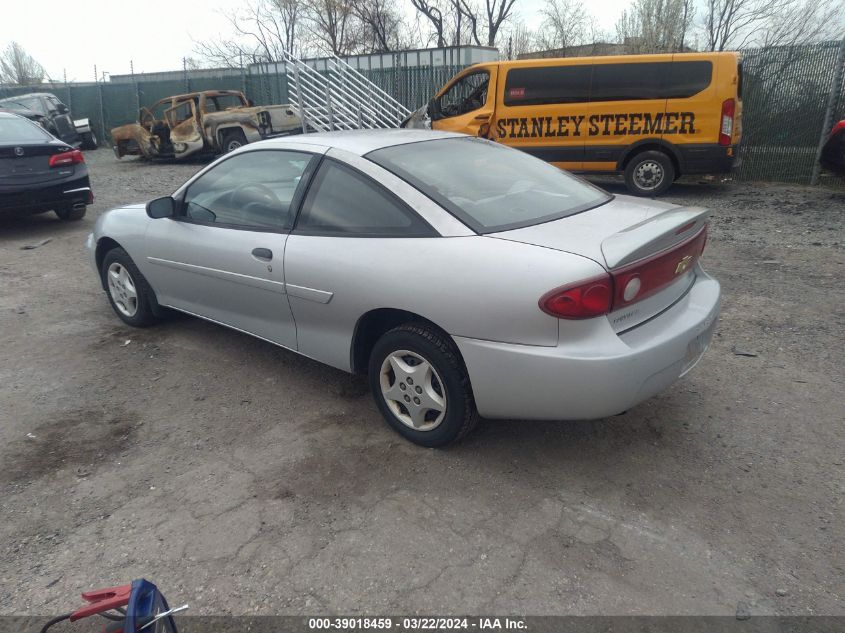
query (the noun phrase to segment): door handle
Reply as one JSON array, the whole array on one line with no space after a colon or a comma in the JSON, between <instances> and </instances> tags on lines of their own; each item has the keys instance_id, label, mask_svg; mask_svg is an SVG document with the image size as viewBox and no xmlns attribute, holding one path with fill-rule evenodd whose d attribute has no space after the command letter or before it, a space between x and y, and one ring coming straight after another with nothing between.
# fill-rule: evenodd
<instances>
[{"instance_id":1,"label":"door handle","mask_svg":"<svg viewBox=\"0 0 845 633\"><path fill-rule=\"evenodd\" d=\"M269 261L273 259L273 254L271 250L266 248L256 248L252 250L252 254L255 258Z\"/></svg>"},{"instance_id":2,"label":"door handle","mask_svg":"<svg viewBox=\"0 0 845 633\"><path fill-rule=\"evenodd\" d=\"M483 114L475 116L473 120L478 121L489 120L490 116L490 114Z\"/></svg>"}]
</instances>

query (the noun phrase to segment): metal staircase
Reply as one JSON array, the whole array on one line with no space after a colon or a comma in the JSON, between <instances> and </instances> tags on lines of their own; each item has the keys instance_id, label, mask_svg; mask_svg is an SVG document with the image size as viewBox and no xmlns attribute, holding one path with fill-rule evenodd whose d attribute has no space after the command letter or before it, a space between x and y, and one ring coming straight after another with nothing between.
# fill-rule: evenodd
<instances>
[{"instance_id":1,"label":"metal staircase","mask_svg":"<svg viewBox=\"0 0 845 633\"><path fill-rule=\"evenodd\" d=\"M412 112L347 63L335 56L326 60L327 71L321 72L294 56L285 53L283 61L287 78L289 99L292 106L298 110L302 119L303 132L385 128L395 128Z\"/></svg>"}]
</instances>

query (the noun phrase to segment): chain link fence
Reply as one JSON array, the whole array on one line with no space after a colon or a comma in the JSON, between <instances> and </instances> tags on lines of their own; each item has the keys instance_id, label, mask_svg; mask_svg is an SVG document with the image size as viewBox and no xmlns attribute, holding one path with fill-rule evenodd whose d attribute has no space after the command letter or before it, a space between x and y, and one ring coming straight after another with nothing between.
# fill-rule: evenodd
<instances>
[{"instance_id":1,"label":"chain link fence","mask_svg":"<svg viewBox=\"0 0 845 633\"><path fill-rule=\"evenodd\" d=\"M762 180L810 184L815 180L842 188L843 180L824 173L814 179L820 140L826 137L834 122L845 118L845 83L843 79L845 60L845 40L811 45L754 49L743 52L743 88L742 139L740 149L741 164L735 174L738 180Z\"/></svg>"},{"instance_id":2,"label":"chain link fence","mask_svg":"<svg viewBox=\"0 0 845 633\"><path fill-rule=\"evenodd\" d=\"M845 44L845 40L798 46L743 50L743 102L741 164L733 176L739 180L757 180L812 184L818 183L845 189L843 180L823 173L819 176L816 165L820 143L835 122L845 117ZM137 120L139 108L171 95L210 89L242 90L256 104L288 103L288 79L286 74L268 71L269 65L241 69L240 74L185 70L175 73L180 78L147 80L144 75L135 75L131 81L42 85L37 87L0 87L0 98L36 91L52 93L69 106L75 118L89 118L100 139L107 139L110 128ZM464 67L460 65L417 67L402 66L358 71L413 111L424 105L447 81Z\"/></svg>"}]
</instances>

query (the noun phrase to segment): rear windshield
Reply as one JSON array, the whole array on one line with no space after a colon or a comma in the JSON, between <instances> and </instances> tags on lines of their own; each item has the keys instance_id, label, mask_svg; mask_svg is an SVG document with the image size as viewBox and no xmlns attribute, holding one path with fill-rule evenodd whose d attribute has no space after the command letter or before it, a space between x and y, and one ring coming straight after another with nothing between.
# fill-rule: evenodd
<instances>
[{"instance_id":1,"label":"rear windshield","mask_svg":"<svg viewBox=\"0 0 845 633\"><path fill-rule=\"evenodd\" d=\"M37 125L29 121L18 116L0 116L0 144L5 143L18 143L41 142L51 139L51 136L47 132Z\"/></svg>"},{"instance_id":2,"label":"rear windshield","mask_svg":"<svg viewBox=\"0 0 845 633\"><path fill-rule=\"evenodd\" d=\"M366 157L402 178L430 197L478 233L488 233L528 226L568 216L600 205L613 198L609 194L539 159L522 152L493 142L472 138L451 138L434 140L389 147L369 153Z\"/></svg>"}]
</instances>

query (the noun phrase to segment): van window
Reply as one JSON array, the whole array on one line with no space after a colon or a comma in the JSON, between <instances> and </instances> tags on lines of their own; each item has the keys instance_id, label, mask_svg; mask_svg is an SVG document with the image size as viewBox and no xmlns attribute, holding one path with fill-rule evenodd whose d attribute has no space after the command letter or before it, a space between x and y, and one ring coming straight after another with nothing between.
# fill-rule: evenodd
<instances>
[{"instance_id":1,"label":"van window","mask_svg":"<svg viewBox=\"0 0 845 633\"><path fill-rule=\"evenodd\" d=\"M712 63L708 61L678 61L674 62L624 63L594 64L590 96L590 102L688 98L700 92L710 85L712 74Z\"/></svg>"},{"instance_id":2,"label":"van window","mask_svg":"<svg viewBox=\"0 0 845 633\"><path fill-rule=\"evenodd\" d=\"M518 68L508 71L505 84L504 105L509 106L551 104L562 103L579 103L588 101L591 69L591 65L572 65L570 66L549 66Z\"/></svg>"},{"instance_id":3,"label":"van window","mask_svg":"<svg viewBox=\"0 0 845 633\"><path fill-rule=\"evenodd\" d=\"M572 215L605 203L613 198L600 189L524 152L489 141L468 137L458 137L425 141L388 147L370 152L366 157L410 183L478 233L483 234L538 224Z\"/></svg>"},{"instance_id":4,"label":"van window","mask_svg":"<svg viewBox=\"0 0 845 633\"><path fill-rule=\"evenodd\" d=\"M479 109L486 104L490 75L488 71L481 71L464 76L449 88L438 100L438 118L442 118L456 116Z\"/></svg>"}]
</instances>

